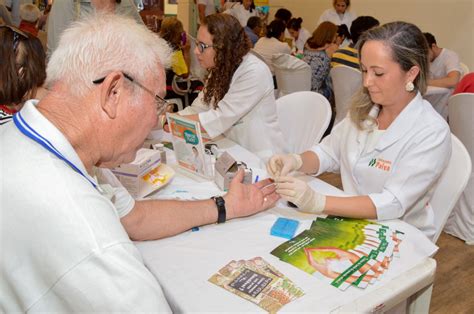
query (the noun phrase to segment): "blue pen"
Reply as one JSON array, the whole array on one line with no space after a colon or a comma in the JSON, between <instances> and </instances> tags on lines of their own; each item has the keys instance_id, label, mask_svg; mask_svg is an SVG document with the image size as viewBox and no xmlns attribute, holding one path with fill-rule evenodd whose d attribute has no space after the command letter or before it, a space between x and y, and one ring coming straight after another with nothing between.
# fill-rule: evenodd
<instances>
[{"instance_id":1,"label":"blue pen","mask_svg":"<svg viewBox=\"0 0 474 314\"><path fill-rule=\"evenodd\" d=\"M259 180L259 175L256 175L255 179L255 183L257 183Z\"/></svg>"}]
</instances>

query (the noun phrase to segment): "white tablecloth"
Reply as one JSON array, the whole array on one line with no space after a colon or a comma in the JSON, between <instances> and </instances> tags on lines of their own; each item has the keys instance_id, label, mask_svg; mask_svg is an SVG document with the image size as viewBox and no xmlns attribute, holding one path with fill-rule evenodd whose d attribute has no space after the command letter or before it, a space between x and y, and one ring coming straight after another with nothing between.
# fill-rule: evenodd
<instances>
[{"instance_id":1,"label":"white tablecloth","mask_svg":"<svg viewBox=\"0 0 474 314\"><path fill-rule=\"evenodd\" d=\"M173 237L156 241L136 242L146 265L159 281L170 305L174 312L263 312L261 308L207 281L217 271L232 260L248 259L258 256L262 257L286 275L305 291L305 296L285 306L282 312L321 311L326 312L331 311L393 283L392 279L417 266L422 268L428 256L433 255L437 249L420 231L410 225L398 220L386 222L386 224L407 234L400 248L400 258L394 258L390 268L380 282L363 290L352 287L343 292L313 277L291 265L281 261L269 252L287 240L270 235L270 228L278 217L289 217L300 221L298 233L308 228L316 216L302 213L288 207L280 200L275 208L251 217L228 221L224 224L203 226L197 231L189 231ZM213 183L202 180L197 181L178 172L170 185L164 189L154 194L152 198L169 197L194 198L207 198L220 192ZM251 153L225 139L218 147L227 146L234 158L246 161L250 166L261 165ZM341 195L343 192L320 180L309 177L305 177L316 190L329 195ZM424 274L415 272L410 278L413 282L422 281ZM260 173L262 180L265 176L265 170L254 168L255 173ZM434 265L433 261L430 265L432 277Z\"/></svg>"}]
</instances>

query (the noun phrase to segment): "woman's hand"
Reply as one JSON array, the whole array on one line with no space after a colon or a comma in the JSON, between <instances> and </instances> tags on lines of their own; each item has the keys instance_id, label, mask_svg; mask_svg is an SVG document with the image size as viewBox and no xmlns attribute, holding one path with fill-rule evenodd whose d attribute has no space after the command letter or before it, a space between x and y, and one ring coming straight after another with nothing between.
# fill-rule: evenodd
<instances>
[{"instance_id":1,"label":"woman's hand","mask_svg":"<svg viewBox=\"0 0 474 314\"><path fill-rule=\"evenodd\" d=\"M302 160L300 155L296 154L289 154L285 155L275 155L270 158L266 166L268 174L273 178L281 176L285 176L292 171L298 170L302 165Z\"/></svg>"},{"instance_id":2,"label":"woman's hand","mask_svg":"<svg viewBox=\"0 0 474 314\"><path fill-rule=\"evenodd\" d=\"M291 177L280 176L275 179L276 185L276 192L284 199L295 204L302 211L316 214L320 214L324 211L326 202L326 196L319 193L315 191L307 185L307 183L297 178Z\"/></svg>"}]
</instances>

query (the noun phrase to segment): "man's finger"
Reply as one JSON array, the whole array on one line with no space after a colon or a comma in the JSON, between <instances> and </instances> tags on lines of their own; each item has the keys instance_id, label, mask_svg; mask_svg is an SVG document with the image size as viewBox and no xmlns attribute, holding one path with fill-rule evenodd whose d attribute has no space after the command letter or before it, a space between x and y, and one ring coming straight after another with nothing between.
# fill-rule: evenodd
<instances>
[{"instance_id":1,"label":"man's finger","mask_svg":"<svg viewBox=\"0 0 474 314\"><path fill-rule=\"evenodd\" d=\"M243 169L239 168L235 176L231 182L231 184L240 183L242 182L244 177L244 173Z\"/></svg>"},{"instance_id":2,"label":"man's finger","mask_svg":"<svg viewBox=\"0 0 474 314\"><path fill-rule=\"evenodd\" d=\"M296 187L295 187L294 183L277 183L276 186L277 191L278 189L282 189L295 190Z\"/></svg>"},{"instance_id":3,"label":"man's finger","mask_svg":"<svg viewBox=\"0 0 474 314\"><path fill-rule=\"evenodd\" d=\"M280 196L278 194L274 193L271 194L266 196L265 195L263 202L264 200L263 205L265 209L267 209L273 207L276 202L277 202L279 198L280 200Z\"/></svg>"},{"instance_id":4,"label":"man's finger","mask_svg":"<svg viewBox=\"0 0 474 314\"><path fill-rule=\"evenodd\" d=\"M278 184L285 183L294 183L296 179L294 177L288 176L281 176L277 178L275 178L275 182Z\"/></svg>"}]
</instances>

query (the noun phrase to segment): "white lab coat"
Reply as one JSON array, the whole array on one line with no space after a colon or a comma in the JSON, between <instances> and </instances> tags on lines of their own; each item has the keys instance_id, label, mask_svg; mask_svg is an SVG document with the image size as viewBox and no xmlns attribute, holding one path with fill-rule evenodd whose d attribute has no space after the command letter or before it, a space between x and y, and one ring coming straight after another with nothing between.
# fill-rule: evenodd
<instances>
[{"instance_id":1,"label":"white lab coat","mask_svg":"<svg viewBox=\"0 0 474 314\"><path fill-rule=\"evenodd\" d=\"M236 3L236 4L224 12L224 13L229 14L233 16L238 19L242 27L246 27L248 19L253 16L258 16L258 13L256 9L253 9L251 13L250 10L246 10L244 6L240 3Z\"/></svg>"},{"instance_id":2,"label":"white lab coat","mask_svg":"<svg viewBox=\"0 0 474 314\"><path fill-rule=\"evenodd\" d=\"M323 12L323 13L320 17L317 24L319 26L322 22L327 21L331 22L337 25L345 24L348 28L350 30L351 25L353 21L357 16L355 12L352 12L348 10L346 10L342 17L338 14L334 8L330 8Z\"/></svg>"},{"instance_id":3,"label":"white lab coat","mask_svg":"<svg viewBox=\"0 0 474 314\"><path fill-rule=\"evenodd\" d=\"M296 41L293 37L293 46L296 52L300 52L303 53L304 47L306 43L306 42L312 35L308 30L302 27L299 31L298 39Z\"/></svg>"},{"instance_id":4,"label":"white lab coat","mask_svg":"<svg viewBox=\"0 0 474 314\"><path fill-rule=\"evenodd\" d=\"M399 218L415 226L431 238L435 234L434 223L434 213L429 203L434 185L449 161L451 150L451 137L448 125L426 100L419 94L411 101L380 137L374 149L364 152L369 130L358 130L348 117L343 120L333 129L332 133L313 149L320 159L320 168L318 174L327 171L336 172L340 171L344 191L352 195L368 195L376 207L378 220L382 220Z\"/></svg>"},{"instance_id":5,"label":"white lab coat","mask_svg":"<svg viewBox=\"0 0 474 314\"><path fill-rule=\"evenodd\" d=\"M201 92L191 106L184 109L180 114L185 115L199 113L199 118L202 126L212 139L223 133L228 138L265 160L274 154L285 152L283 136L278 123L272 76L266 64L253 54L248 53L233 75L229 89L225 96L218 104L218 108L214 109L203 102L203 93Z\"/></svg>"}]
</instances>

